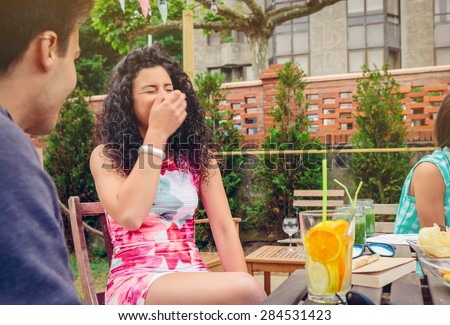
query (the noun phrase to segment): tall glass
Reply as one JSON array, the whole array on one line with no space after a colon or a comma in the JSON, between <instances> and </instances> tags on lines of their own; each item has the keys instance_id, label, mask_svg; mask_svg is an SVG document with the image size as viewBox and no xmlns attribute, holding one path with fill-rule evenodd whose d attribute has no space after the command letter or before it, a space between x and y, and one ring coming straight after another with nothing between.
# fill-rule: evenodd
<instances>
[{"instance_id":1,"label":"tall glass","mask_svg":"<svg viewBox=\"0 0 450 325\"><path fill-rule=\"evenodd\" d=\"M355 215L337 211L328 211L326 215L326 221L323 222L322 210L300 212L300 229L306 253L307 286L309 299L316 302L334 304L340 301L336 294L343 299L351 287L352 263L352 251L354 242L355 224Z\"/></svg>"},{"instance_id":2,"label":"tall glass","mask_svg":"<svg viewBox=\"0 0 450 325\"><path fill-rule=\"evenodd\" d=\"M355 214L355 235L354 244L359 244L363 245L366 241L366 217L364 207L364 205L358 201L357 202L356 208L349 204L336 208L336 211L340 212L345 213L347 220L351 214Z\"/></svg>"},{"instance_id":3,"label":"tall glass","mask_svg":"<svg viewBox=\"0 0 450 325\"><path fill-rule=\"evenodd\" d=\"M375 217L374 204L372 199L358 199L356 204L360 204L364 206L364 210L366 218L366 235L367 237L371 237L375 235Z\"/></svg>"}]
</instances>

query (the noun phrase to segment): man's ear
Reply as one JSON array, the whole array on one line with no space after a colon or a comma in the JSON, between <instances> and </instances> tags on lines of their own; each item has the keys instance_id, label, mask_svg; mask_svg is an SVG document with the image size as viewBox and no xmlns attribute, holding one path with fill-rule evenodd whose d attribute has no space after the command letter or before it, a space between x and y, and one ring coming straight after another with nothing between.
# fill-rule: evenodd
<instances>
[{"instance_id":1,"label":"man's ear","mask_svg":"<svg viewBox=\"0 0 450 325\"><path fill-rule=\"evenodd\" d=\"M58 39L57 34L52 31L46 31L39 34L36 39L37 45L37 63L41 66L44 71L49 71L55 62L58 55L57 51Z\"/></svg>"}]
</instances>

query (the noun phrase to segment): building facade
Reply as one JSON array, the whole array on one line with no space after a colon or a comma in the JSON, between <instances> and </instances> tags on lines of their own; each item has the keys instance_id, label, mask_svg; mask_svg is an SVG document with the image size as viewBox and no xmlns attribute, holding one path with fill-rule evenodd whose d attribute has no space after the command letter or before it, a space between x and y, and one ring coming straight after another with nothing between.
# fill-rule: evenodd
<instances>
[{"instance_id":1,"label":"building facade","mask_svg":"<svg viewBox=\"0 0 450 325\"><path fill-rule=\"evenodd\" d=\"M279 64L289 61L299 64L308 76L319 76L359 72L363 63L372 67L375 63L380 69L383 64L389 64L390 69L411 68L450 64L450 0L342 0L309 16L287 22L277 27L269 41L269 64ZM224 72L227 81L257 80L259 76L252 76L250 49L244 34L239 32L221 33L205 36L197 29L195 38L195 73L200 73L206 70ZM302 1L288 0L259 0L258 2L266 11ZM246 7L235 0L225 0L226 5L239 6L240 10Z\"/></svg>"}]
</instances>

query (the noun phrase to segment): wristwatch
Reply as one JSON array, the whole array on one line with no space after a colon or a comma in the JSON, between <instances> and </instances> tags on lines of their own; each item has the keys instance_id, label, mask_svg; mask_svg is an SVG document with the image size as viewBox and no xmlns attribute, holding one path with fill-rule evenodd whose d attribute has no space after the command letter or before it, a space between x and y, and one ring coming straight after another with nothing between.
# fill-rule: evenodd
<instances>
[{"instance_id":1,"label":"wristwatch","mask_svg":"<svg viewBox=\"0 0 450 325\"><path fill-rule=\"evenodd\" d=\"M159 157L163 160L167 159L166 158L166 154L160 149L156 148L151 145L141 145L138 152L139 154L143 153L150 154Z\"/></svg>"}]
</instances>

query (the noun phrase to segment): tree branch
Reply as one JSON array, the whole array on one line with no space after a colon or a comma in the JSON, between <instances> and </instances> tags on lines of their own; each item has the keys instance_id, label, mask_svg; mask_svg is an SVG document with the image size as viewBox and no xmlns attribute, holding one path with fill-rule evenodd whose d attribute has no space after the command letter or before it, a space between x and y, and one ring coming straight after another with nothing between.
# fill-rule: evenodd
<instances>
[{"instance_id":1,"label":"tree branch","mask_svg":"<svg viewBox=\"0 0 450 325\"><path fill-rule=\"evenodd\" d=\"M244 24L241 23L241 20L237 20L233 21L229 20L223 21L211 21L207 22L203 21L194 21L194 29L204 29L211 30L216 32L224 30L229 30L244 31ZM175 29L182 29L182 21L171 21L166 24L154 25L149 25L144 27L140 29L136 29L127 33L127 38L133 38L142 35L149 34L153 34L157 32L165 31Z\"/></svg>"},{"instance_id":2,"label":"tree branch","mask_svg":"<svg viewBox=\"0 0 450 325\"><path fill-rule=\"evenodd\" d=\"M182 29L182 23L181 19L176 21L169 21L165 24L151 25L147 25L144 27L135 29L126 33L126 34L128 38L132 38L143 35L150 34L155 34L153 33L177 29Z\"/></svg>"},{"instance_id":3,"label":"tree branch","mask_svg":"<svg viewBox=\"0 0 450 325\"><path fill-rule=\"evenodd\" d=\"M218 3L217 1L218 13L218 14L231 19L245 19L246 17L244 14L227 6ZM197 2L203 5L204 7L209 8L211 7L211 1L209 0L194 0Z\"/></svg>"},{"instance_id":4,"label":"tree branch","mask_svg":"<svg viewBox=\"0 0 450 325\"><path fill-rule=\"evenodd\" d=\"M253 0L241 0L245 3L252 13L252 14L261 18L265 16L265 14L262 8Z\"/></svg>"},{"instance_id":5,"label":"tree branch","mask_svg":"<svg viewBox=\"0 0 450 325\"><path fill-rule=\"evenodd\" d=\"M325 7L341 1L342 0L311 0L300 4L296 4L291 6L287 6L277 9L269 11L266 15L268 20L268 24L272 26L277 26L287 21L297 18L303 17L314 13L319 11Z\"/></svg>"}]
</instances>

